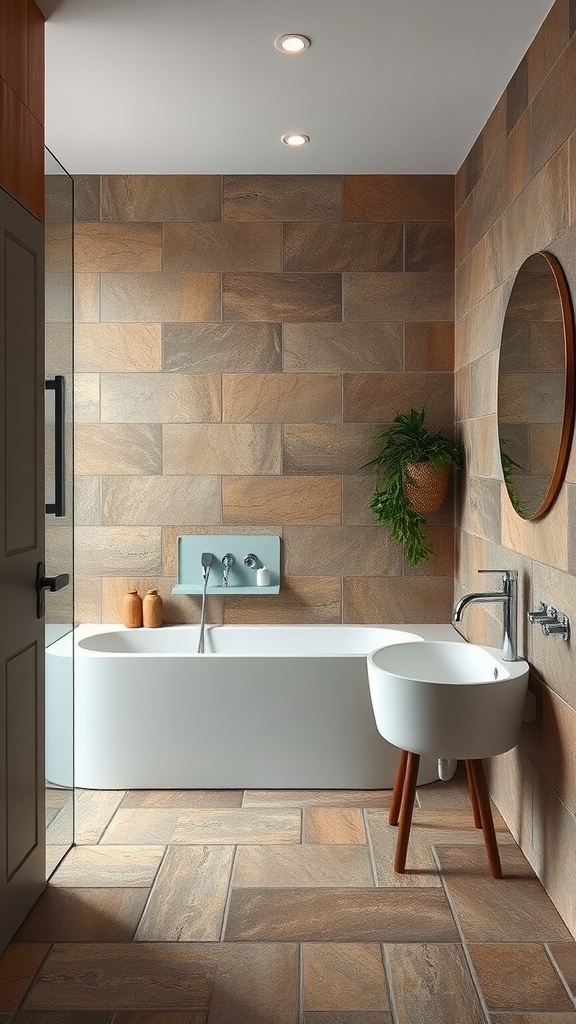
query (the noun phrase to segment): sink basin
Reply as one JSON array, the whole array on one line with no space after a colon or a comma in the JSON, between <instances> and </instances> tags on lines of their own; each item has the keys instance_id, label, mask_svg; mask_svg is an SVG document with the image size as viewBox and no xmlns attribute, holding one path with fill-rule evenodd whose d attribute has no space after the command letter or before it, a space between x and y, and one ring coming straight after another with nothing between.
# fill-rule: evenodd
<instances>
[{"instance_id":1,"label":"sink basin","mask_svg":"<svg viewBox=\"0 0 576 1024\"><path fill-rule=\"evenodd\" d=\"M369 655L367 664L371 699L378 732L390 742L403 750L448 759L473 759L489 757L511 749L518 742L524 714L529 668L525 661L505 662L498 649L454 641L431 641L419 640L380 648Z\"/></svg>"}]
</instances>

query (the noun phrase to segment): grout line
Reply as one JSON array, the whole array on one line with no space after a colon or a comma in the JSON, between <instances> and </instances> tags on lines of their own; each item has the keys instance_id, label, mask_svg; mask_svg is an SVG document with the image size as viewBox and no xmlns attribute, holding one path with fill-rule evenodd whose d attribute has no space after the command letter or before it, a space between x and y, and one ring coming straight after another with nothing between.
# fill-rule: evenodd
<instances>
[{"instance_id":1,"label":"grout line","mask_svg":"<svg viewBox=\"0 0 576 1024\"><path fill-rule=\"evenodd\" d=\"M570 1000L576 1009L576 997L573 993L549 946L549 941L543 943L544 948L551 962L554 969L567 993Z\"/></svg>"},{"instance_id":2,"label":"grout line","mask_svg":"<svg viewBox=\"0 0 576 1024\"><path fill-rule=\"evenodd\" d=\"M384 974L385 983L389 1001L391 1015L393 1023L399 1021L391 978L391 971L388 956L387 943L381 943L381 951Z\"/></svg>"},{"instance_id":3,"label":"grout line","mask_svg":"<svg viewBox=\"0 0 576 1024\"><path fill-rule=\"evenodd\" d=\"M233 888L233 883L236 865L236 861L238 852L238 844L235 844L230 870L227 895L222 916L222 921L219 942L224 942L231 899Z\"/></svg>"},{"instance_id":4,"label":"grout line","mask_svg":"<svg viewBox=\"0 0 576 1024\"><path fill-rule=\"evenodd\" d=\"M483 994L472 962L467 947L465 937L461 928L457 913L445 883L439 858L437 854L435 845L431 843L431 850L433 858L436 864L442 888L453 918L456 930L459 936L461 948L468 967L473 985L477 993L486 1022L490 1024L491 1018L490 1013Z\"/></svg>"},{"instance_id":5,"label":"grout line","mask_svg":"<svg viewBox=\"0 0 576 1024\"><path fill-rule=\"evenodd\" d=\"M368 823L368 818L367 816L368 808L364 807L362 810L366 839L366 843L368 855L373 877L373 884L375 888L380 888L379 884L376 864L373 847L371 834Z\"/></svg>"},{"instance_id":6,"label":"grout line","mask_svg":"<svg viewBox=\"0 0 576 1024\"><path fill-rule=\"evenodd\" d=\"M152 898L152 893L161 870L168 856L169 844L166 844L164 848L164 852L160 860L152 881L148 890L148 896L145 902L141 913L135 928L132 942L137 942L137 935L138 931Z\"/></svg>"}]
</instances>

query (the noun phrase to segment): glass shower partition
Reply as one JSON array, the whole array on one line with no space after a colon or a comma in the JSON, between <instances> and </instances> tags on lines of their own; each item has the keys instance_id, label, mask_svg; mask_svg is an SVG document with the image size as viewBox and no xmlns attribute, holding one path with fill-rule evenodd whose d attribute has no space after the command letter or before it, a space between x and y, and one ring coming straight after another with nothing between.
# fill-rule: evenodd
<instances>
[{"instance_id":1,"label":"glass shower partition","mask_svg":"<svg viewBox=\"0 0 576 1024\"><path fill-rule=\"evenodd\" d=\"M45 150L45 280L46 316L45 334L46 422L45 464L46 506L45 530L46 552L46 576L54 576L57 589L46 594L45 640L46 644L46 778L47 878L74 843L74 735L73 718L74 684L73 635L74 617L73 568L74 536L73 505L73 328L74 321L73 278L73 180L50 151Z\"/></svg>"}]
</instances>

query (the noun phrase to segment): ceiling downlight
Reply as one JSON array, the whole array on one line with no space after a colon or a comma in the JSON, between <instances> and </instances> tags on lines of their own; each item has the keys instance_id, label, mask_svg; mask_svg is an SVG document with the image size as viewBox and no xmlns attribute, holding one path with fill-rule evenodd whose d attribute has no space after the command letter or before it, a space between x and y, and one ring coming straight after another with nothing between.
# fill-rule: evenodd
<instances>
[{"instance_id":1,"label":"ceiling downlight","mask_svg":"<svg viewBox=\"0 0 576 1024\"><path fill-rule=\"evenodd\" d=\"M289 55L295 55L303 52L310 47L311 43L310 38L304 35L293 33L278 36L275 40L274 45L281 53Z\"/></svg>"},{"instance_id":2,"label":"ceiling downlight","mask_svg":"<svg viewBox=\"0 0 576 1024\"><path fill-rule=\"evenodd\" d=\"M310 136L299 133L287 133L280 138L283 144L294 148L304 146L310 142Z\"/></svg>"}]
</instances>

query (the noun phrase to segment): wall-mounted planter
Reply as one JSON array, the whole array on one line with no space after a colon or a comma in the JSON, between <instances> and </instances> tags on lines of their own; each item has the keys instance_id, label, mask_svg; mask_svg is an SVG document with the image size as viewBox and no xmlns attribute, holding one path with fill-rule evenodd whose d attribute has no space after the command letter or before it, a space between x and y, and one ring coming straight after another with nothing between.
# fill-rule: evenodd
<instances>
[{"instance_id":1,"label":"wall-mounted planter","mask_svg":"<svg viewBox=\"0 0 576 1024\"><path fill-rule=\"evenodd\" d=\"M202 573L202 553L208 552L214 555L208 582L207 594L228 595L253 595L278 594L280 589L280 537L273 535L227 535L212 535L184 535L177 538L177 583L172 589L173 594L202 594L204 587ZM270 582L266 587L256 585L257 569L264 566L268 567ZM232 554L235 561L229 566L227 587L223 585L224 573L223 559L226 554ZM251 554L256 556L255 567L249 567L244 564L245 557Z\"/></svg>"}]
</instances>

